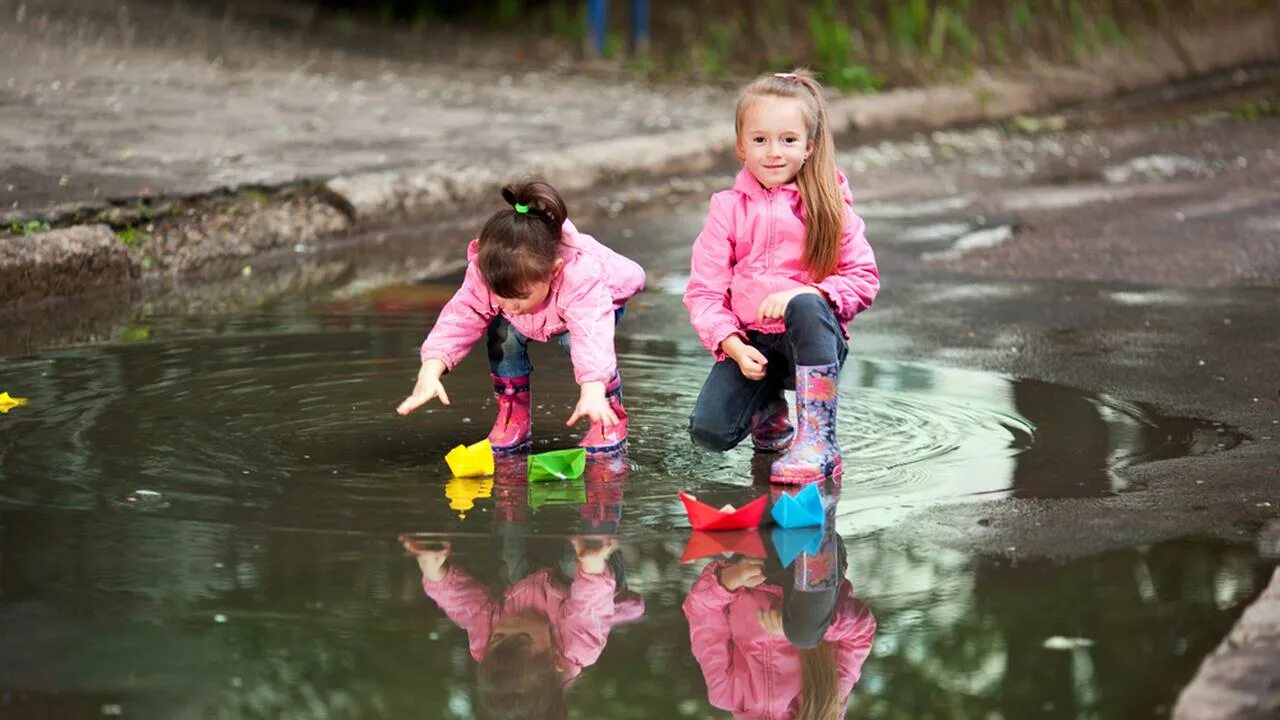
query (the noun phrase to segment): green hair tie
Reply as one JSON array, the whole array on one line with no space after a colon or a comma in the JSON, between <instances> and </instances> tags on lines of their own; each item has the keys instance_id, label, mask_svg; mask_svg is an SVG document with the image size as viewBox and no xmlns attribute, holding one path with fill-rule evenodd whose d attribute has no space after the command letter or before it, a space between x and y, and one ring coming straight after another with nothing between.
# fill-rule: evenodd
<instances>
[{"instance_id":1,"label":"green hair tie","mask_svg":"<svg viewBox=\"0 0 1280 720\"><path fill-rule=\"evenodd\" d=\"M522 214L527 214L529 210L529 206L524 204L518 203L514 203L514 208L517 213Z\"/></svg>"}]
</instances>

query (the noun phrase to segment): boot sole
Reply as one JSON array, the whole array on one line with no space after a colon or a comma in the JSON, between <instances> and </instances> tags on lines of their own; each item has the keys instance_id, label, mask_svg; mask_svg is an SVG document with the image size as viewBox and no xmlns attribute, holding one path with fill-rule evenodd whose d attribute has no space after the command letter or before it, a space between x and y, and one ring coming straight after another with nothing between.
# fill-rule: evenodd
<instances>
[{"instance_id":1,"label":"boot sole","mask_svg":"<svg viewBox=\"0 0 1280 720\"><path fill-rule=\"evenodd\" d=\"M586 451L588 455L593 456L612 454L621 451L627 444L627 440L625 439L620 442L609 446L580 446Z\"/></svg>"},{"instance_id":2,"label":"boot sole","mask_svg":"<svg viewBox=\"0 0 1280 720\"><path fill-rule=\"evenodd\" d=\"M758 444L753 440L752 446L755 451L760 453L773 454L784 452L792 446L794 438L790 438L785 443L771 444Z\"/></svg>"},{"instance_id":3,"label":"boot sole","mask_svg":"<svg viewBox=\"0 0 1280 720\"><path fill-rule=\"evenodd\" d=\"M528 450L532 444L532 440L531 439L509 446L491 446L492 451L496 454L516 454Z\"/></svg>"}]
</instances>

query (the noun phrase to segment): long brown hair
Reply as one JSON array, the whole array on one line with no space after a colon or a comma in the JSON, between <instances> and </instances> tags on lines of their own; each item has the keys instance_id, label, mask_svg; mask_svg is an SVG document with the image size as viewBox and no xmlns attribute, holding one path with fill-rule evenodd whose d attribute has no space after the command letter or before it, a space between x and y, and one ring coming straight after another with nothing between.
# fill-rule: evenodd
<instances>
[{"instance_id":1,"label":"long brown hair","mask_svg":"<svg viewBox=\"0 0 1280 720\"><path fill-rule=\"evenodd\" d=\"M740 138L745 109L755 100L768 96L793 99L801 102L812 151L802 166L796 179L803 202L806 218L806 240L803 263L815 280L821 280L836 270L844 217L844 201L839 186L833 138L821 86L807 70L798 69L791 73L767 74L759 77L746 86L739 96L736 113L736 129Z\"/></svg>"},{"instance_id":2,"label":"long brown hair","mask_svg":"<svg viewBox=\"0 0 1280 720\"><path fill-rule=\"evenodd\" d=\"M802 679L801 702L796 720L839 720L844 714L839 689L839 680L834 649L829 643L824 641L813 648L798 650L801 663L801 675Z\"/></svg>"},{"instance_id":3,"label":"long brown hair","mask_svg":"<svg viewBox=\"0 0 1280 720\"><path fill-rule=\"evenodd\" d=\"M499 297L516 299L527 297L530 283L546 281L551 275L562 246L562 228L567 215L566 205L557 190L545 181L529 178L504 186L501 191L504 199L512 207L494 213L484 225L479 236L477 264L484 280L491 292Z\"/></svg>"}]
</instances>

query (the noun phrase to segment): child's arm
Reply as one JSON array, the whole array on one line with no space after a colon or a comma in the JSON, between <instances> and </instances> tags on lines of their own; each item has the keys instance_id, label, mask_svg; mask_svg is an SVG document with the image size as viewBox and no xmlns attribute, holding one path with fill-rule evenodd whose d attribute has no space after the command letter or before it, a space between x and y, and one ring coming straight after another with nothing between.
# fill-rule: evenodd
<instances>
[{"instance_id":1,"label":"child's arm","mask_svg":"<svg viewBox=\"0 0 1280 720\"><path fill-rule=\"evenodd\" d=\"M833 309L838 320L848 322L857 314L871 306L879 290L880 282L874 254L865 236L865 222L846 204L845 208L844 228L839 249L839 257L836 271L813 286L822 291Z\"/></svg>"},{"instance_id":2,"label":"child's arm","mask_svg":"<svg viewBox=\"0 0 1280 720\"><path fill-rule=\"evenodd\" d=\"M614 602L613 598L616 588L616 580L606 563L608 558L617 548L617 539L606 539L593 543L584 539L574 538L572 542L578 557L577 570L569 588L569 597L559 610L558 627L564 658L581 669L594 664L602 653L613 624Z\"/></svg>"},{"instance_id":3,"label":"child's arm","mask_svg":"<svg viewBox=\"0 0 1280 720\"><path fill-rule=\"evenodd\" d=\"M620 422L606 399L606 386L617 370L616 356L614 346L615 310L604 268L590 258L583 257L566 269L557 300L567 325L570 339L570 353L576 380L580 386L580 397L571 416L566 424L571 426L584 416L610 427Z\"/></svg>"},{"instance_id":4,"label":"child's arm","mask_svg":"<svg viewBox=\"0 0 1280 720\"><path fill-rule=\"evenodd\" d=\"M421 365L413 392L396 408L399 414L406 415L437 396L446 406L450 402L439 379L463 358L486 331L490 322L498 312L475 264L470 262L461 286L443 309L420 349Z\"/></svg>"},{"instance_id":5,"label":"child's arm","mask_svg":"<svg viewBox=\"0 0 1280 720\"><path fill-rule=\"evenodd\" d=\"M719 560L709 564L695 581L682 605L690 628L691 648L704 676L712 704L721 707L732 704L734 671L733 664L733 640L727 613L735 594L725 587L720 580L720 573L732 566Z\"/></svg>"},{"instance_id":6,"label":"child's arm","mask_svg":"<svg viewBox=\"0 0 1280 720\"><path fill-rule=\"evenodd\" d=\"M719 361L729 357L722 346L731 337L744 338L742 326L729 307L729 289L736 260L731 229L729 223L731 216L728 206L729 198L717 194L712 197L707 219L693 246L689 281L685 291L684 303L689 312L691 322L701 342Z\"/></svg>"},{"instance_id":7,"label":"child's arm","mask_svg":"<svg viewBox=\"0 0 1280 720\"><path fill-rule=\"evenodd\" d=\"M451 548L447 543L443 549L423 550L410 541L405 541L405 548L415 553L422 575L422 586L425 594L435 602L451 621L466 632L474 654L478 643L482 644L489 636L495 602L485 587L471 576L446 562Z\"/></svg>"}]
</instances>

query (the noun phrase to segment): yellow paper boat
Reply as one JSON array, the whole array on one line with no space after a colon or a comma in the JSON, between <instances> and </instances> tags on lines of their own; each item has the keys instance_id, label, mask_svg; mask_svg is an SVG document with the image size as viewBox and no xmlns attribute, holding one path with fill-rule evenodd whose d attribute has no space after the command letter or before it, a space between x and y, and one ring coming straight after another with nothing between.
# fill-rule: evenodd
<instances>
[{"instance_id":1,"label":"yellow paper boat","mask_svg":"<svg viewBox=\"0 0 1280 720\"><path fill-rule=\"evenodd\" d=\"M494 459L491 445L487 439L468 446L459 445L453 449L446 455L445 459L454 477L481 477L494 475Z\"/></svg>"},{"instance_id":2,"label":"yellow paper boat","mask_svg":"<svg viewBox=\"0 0 1280 720\"><path fill-rule=\"evenodd\" d=\"M13 408L27 405L29 401L27 398L19 398L13 397L6 391L0 393L0 414L6 414Z\"/></svg>"}]
</instances>

